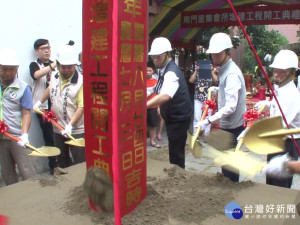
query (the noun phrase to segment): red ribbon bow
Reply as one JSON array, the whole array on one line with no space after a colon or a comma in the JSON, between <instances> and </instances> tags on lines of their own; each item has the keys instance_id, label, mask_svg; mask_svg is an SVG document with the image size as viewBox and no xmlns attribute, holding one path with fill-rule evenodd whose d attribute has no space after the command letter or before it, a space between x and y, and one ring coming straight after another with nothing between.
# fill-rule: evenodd
<instances>
[{"instance_id":1,"label":"red ribbon bow","mask_svg":"<svg viewBox=\"0 0 300 225\"><path fill-rule=\"evenodd\" d=\"M0 133L3 134L7 131L9 127L8 128L8 124L7 126L3 121L0 121Z\"/></svg>"},{"instance_id":2,"label":"red ribbon bow","mask_svg":"<svg viewBox=\"0 0 300 225\"><path fill-rule=\"evenodd\" d=\"M214 99L210 99L212 100L206 100L205 99L204 104L209 106L209 110L210 109L213 111L211 113L212 115L217 108L217 105Z\"/></svg>"},{"instance_id":3,"label":"red ribbon bow","mask_svg":"<svg viewBox=\"0 0 300 225\"><path fill-rule=\"evenodd\" d=\"M57 122L57 119L55 114L52 110L48 111L50 110L44 112L43 117L42 117L44 122L47 121L47 122L51 122L51 120L55 120L53 121Z\"/></svg>"},{"instance_id":4,"label":"red ribbon bow","mask_svg":"<svg viewBox=\"0 0 300 225\"><path fill-rule=\"evenodd\" d=\"M249 110L247 110L246 113L243 114L243 119L245 120L244 125L246 127L250 127L254 121L260 118L261 114L261 113L255 110L251 109Z\"/></svg>"}]
</instances>

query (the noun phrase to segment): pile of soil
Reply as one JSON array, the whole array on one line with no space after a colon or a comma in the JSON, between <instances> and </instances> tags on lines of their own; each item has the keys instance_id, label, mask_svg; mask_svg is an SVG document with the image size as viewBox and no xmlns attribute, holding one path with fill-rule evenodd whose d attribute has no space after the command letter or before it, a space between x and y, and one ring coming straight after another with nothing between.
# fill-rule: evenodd
<instances>
[{"instance_id":1,"label":"pile of soil","mask_svg":"<svg viewBox=\"0 0 300 225\"><path fill-rule=\"evenodd\" d=\"M232 182L219 173L215 175L194 173L188 172L176 166L163 170L164 176L160 177L147 177L147 196L137 208L131 213L122 218L122 225L138 225L145 224L149 225L166 224L195 225L208 218L219 214L224 216L224 206L235 198L234 194L240 190L245 189L254 185L251 181L236 183ZM114 214L98 213L90 210L86 193L82 185L74 188L70 193L67 200L61 210L70 215L84 215L90 217L93 224L114 225ZM148 153L148 157L164 161L168 160L167 148L162 148Z\"/></svg>"}]
</instances>

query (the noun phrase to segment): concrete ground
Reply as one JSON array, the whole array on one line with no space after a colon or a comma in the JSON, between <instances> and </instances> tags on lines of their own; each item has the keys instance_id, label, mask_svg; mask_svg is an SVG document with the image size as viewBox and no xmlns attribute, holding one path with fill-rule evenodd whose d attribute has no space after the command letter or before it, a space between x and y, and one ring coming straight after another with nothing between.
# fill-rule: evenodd
<instances>
[{"instance_id":1,"label":"concrete ground","mask_svg":"<svg viewBox=\"0 0 300 225\"><path fill-rule=\"evenodd\" d=\"M193 156L191 152L186 155L186 170L198 172L202 172L202 171L206 172L213 173L221 172L221 167L218 165L214 164L212 159L206 157L207 153L208 150L209 152L209 148L207 145L205 148L205 143L201 143L203 144L202 157L198 159ZM240 181L252 180L251 181L265 184L265 176L260 174L258 174L252 178L241 174L240 179ZM294 189L300 190L300 175L294 175L293 184L291 188ZM166 132L163 132L162 137L163 137L163 141L157 141L162 147L168 145L167 137ZM249 152L249 154L254 155L260 159L264 161L266 160L266 155L260 155L253 153ZM149 146L149 137L147 140L147 151L153 151L157 150L156 148ZM242 150L245 150L245 147L243 145Z\"/></svg>"}]
</instances>

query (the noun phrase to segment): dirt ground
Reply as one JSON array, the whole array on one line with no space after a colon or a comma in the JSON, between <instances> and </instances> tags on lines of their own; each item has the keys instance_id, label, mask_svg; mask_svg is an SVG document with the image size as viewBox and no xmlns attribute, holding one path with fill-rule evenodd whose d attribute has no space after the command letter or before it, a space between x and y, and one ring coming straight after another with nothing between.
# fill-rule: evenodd
<instances>
[{"instance_id":1,"label":"dirt ground","mask_svg":"<svg viewBox=\"0 0 300 225\"><path fill-rule=\"evenodd\" d=\"M225 179L219 174L213 177L201 175L188 175L178 169L173 168L165 171L169 176L162 180L157 179L154 177L148 177L148 194L145 200L131 213L122 219L122 224L127 225L136 225L147 224L151 225L164 224L199 224L207 218L219 214L224 216L224 203L228 203L234 199L232 189L240 189L247 188L253 184L249 182L234 184ZM83 215L88 215L94 224L103 224L107 225L114 224L113 214L98 214L91 211L88 207L87 195L83 190L83 186L78 186L71 192L68 200L64 205L63 209L67 214L74 215L78 214ZM228 187L224 190L224 186Z\"/></svg>"},{"instance_id":2,"label":"dirt ground","mask_svg":"<svg viewBox=\"0 0 300 225\"><path fill-rule=\"evenodd\" d=\"M299 222L286 223L282 221L267 220L262 223L258 220L252 220L253 223L245 220L231 220L224 215L224 208L230 201L236 201L241 204L267 203L271 200L280 203L292 203L296 198L299 203L300 196L298 191L292 190L282 190L282 188L273 187L248 181L237 183L232 182L219 173L215 174L194 173L183 170L176 166L170 165L168 161L168 150L166 146L160 149L148 152L147 169L147 180L148 194L145 200L131 213L122 218L122 225L188 225L255 224L297 224ZM83 188L83 183L85 172L85 164L70 167L69 174L62 175L52 178L21 182L15 185L0 188L0 215L7 215L10 219L9 225L41 225L64 225L68 224L79 225L114 225L114 213L109 214L97 213L89 209L88 198Z\"/></svg>"},{"instance_id":3,"label":"dirt ground","mask_svg":"<svg viewBox=\"0 0 300 225\"><path fill-rule=\"evenodd\" d=\"M249 181L240 183L234 183L230 181L221 174L212 175L194 174L187 172L176 166L169 168L164 168L162 172L164 174L163 178L151 176L147 176L148 186L147 197L134 211L122 219L122 224L127 225L138 225L145 224L149 225L166 224L199 224L207 218L217 214L224 215L224 203L228 203L234 199L232 190L238 190L247 188L253 186L253 183ZM62 210L69 214L74 215L78 214L83 215L88 215L94 224L103 224L107 225L114 224L113 214L98 214L91 211L88 207L88 201L87 196L83 189L83 186L78 186L71 191L69 198ZM154 151L148 152L148 156L152 159L164 161L168 161L168 149L165 147Z\"/></svg>"}]
</instances>

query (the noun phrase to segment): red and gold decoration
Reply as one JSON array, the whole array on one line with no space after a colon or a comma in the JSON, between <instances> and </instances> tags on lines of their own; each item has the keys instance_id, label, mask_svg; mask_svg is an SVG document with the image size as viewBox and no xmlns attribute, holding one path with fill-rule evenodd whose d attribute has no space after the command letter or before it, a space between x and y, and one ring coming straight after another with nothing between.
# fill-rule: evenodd
<instances>
[{"instance_id":1,"label":"red and gold decoration","mask_svg":"<svg viewBox=\"0 0 300 225\"><path fill-rule=\"evenodd\" d=\"M55 114L54 111L50 110L46 110L43 115L42 118L43 118L43 122L51 122L52 119L54 121L57 122L57 119Z\"/></svg>"},{"instance_id":2,"label":"red and gold decoration","mask_svg":"<svg viewBox=\"0 0 300 225\"><path fill-rule=\"evenodd\" d=\"M100 167L112 178L114 192L114 208L115 224L121 224L121 217L132 211L146 196L146 117L146 81L147 43L147 19L148 13L147 9L148 1L136 0L93 0L91 1L83 1L83 56L84 90L84 113L85 119L86 159L87 167Z\"/></svg>"},{"instance_id":3,"label":"red and gold decoration","mask_svg":"<svg viewBox=\"0 0 300 225\"><path fill-rule=\"evenodd\" d=\"M7 127L9 126L5 124L4 121L0 121L0 133L3 134L7 131L9 127Z\"/></svg>"},{"instance_id":4,"label":"red and gold decoration","mask_svg":"<svg viewBox=\"0 0 300 225\"><path fill-rule=\"evenodd\" d=\"M243 114L243 119L245 120L244 125L246 127L250 127L254 121L255 121L261 117L261 113L253 109L250 109L246 111L247 112Z\"/></svg>"},{"instance_id":5,"label":"red and gold decoration","mask_svg":"<svg viewBox=\"0 0 300 225\"><path fill-rule=\"evenodd\" d=\"M215 110L217 109L217 105L215 99L211 99L209 100L205 100L204 103L203 110L207 104L208 106L208 108L211 109L211 115L213 115Z\"/></svg>"}]
</instances>

